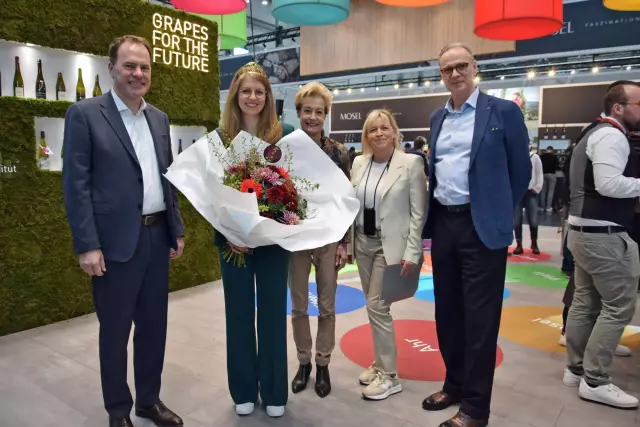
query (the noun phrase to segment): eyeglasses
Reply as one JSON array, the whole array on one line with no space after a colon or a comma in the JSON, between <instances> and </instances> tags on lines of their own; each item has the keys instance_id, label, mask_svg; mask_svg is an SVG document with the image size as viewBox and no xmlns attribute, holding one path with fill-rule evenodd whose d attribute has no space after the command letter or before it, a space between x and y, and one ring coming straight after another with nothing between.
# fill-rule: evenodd
<instances>
[{"instance_id":1,"label":"eyeglasses","mask_svg":"<svg viewBox=\"0 0 640 427\"><path fill-rule=\"evenodd\" d=\"M444 76L449 77L451 76L454 70L455 70L460 74L464 74L468 71L469 63L467 62L462 62L464 63L460 63L440 69L441 72Z\"/></svg>"},{"instance_id":2,"label":"eyeglasses","mask_svg":"<svg viewBox=\"0 0 640 427\"><path fill-rule=\"evenodd\" d=\"M239 91L240 95L244 97L249 98L253 92L256 98L263 98L266 96L266 92L262 90L258 89L254 91L254 90L249 89L245 88Z\"/></svg>"},{"instance_id":3,"label":"eyeglasses","mask_svg":"<svg viewBox=\"0 0 640 427\"><path fill-rule=\"evenodd\" d=\"M640 101L636 101L634 102L629 102L619 103L622 105L633 105L640 106Z\"/></svg>"}]
</instances>

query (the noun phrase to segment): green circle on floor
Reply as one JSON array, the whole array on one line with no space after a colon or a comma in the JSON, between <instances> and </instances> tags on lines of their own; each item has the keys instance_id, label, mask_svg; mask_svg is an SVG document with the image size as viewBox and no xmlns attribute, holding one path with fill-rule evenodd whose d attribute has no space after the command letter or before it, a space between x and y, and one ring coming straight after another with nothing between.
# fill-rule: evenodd
<instances>
[{"instance_id":1,"label":"green circle on floor","mask_svg":"<svg viewBox=\"0 0 640 427\"><path fill-rule=\"evenodd\" d=\"M553 266L534 264L511 264L507 266L506 278L506 282L516 283L526 285L545 288L560 289L566 288L568 282L568 278L562 272L559 267Z\"/></svg>"}]
</instances>

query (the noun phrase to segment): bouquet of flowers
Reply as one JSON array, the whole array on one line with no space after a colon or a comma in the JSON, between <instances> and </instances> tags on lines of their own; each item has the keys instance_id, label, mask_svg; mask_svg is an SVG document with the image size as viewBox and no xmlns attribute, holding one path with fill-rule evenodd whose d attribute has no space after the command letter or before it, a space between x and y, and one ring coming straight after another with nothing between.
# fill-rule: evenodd
<instances>
[{"instance_id":1,"label":"bouquet of flowers","mask_svg":"<svg viewBox=\"0 0 640 427\"><path fill-rule=\"evenodd\" d=\"M232 243L251 248L276 244L289 251L312 249L340 240L352 224L361 207L355 192L346 176L307 134L299 130L283 138L275 146L241 131L226 148L216 131L209 133L181 153L169 168L165 176L188 199L198 212ZM243 265L243 257L227 249L223 252L227 262L233 258L237 265Z\"/></svg>"}]
</instances>

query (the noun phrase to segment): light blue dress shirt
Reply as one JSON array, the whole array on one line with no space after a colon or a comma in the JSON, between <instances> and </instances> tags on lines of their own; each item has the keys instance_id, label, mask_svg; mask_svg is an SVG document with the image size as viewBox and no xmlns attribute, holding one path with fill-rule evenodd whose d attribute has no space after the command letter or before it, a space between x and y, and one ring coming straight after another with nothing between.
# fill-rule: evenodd
<instances>
[{"instance_id":1,"label":"light blue dress shirt","mask_svg":"<svg viewBox=\"0 0 640 427\"><path fill-rule=\"evenodd\" d=\"M459 112L454 110L449 99L445 107L445 118L436 143L435 162L435 173L437 185L434 191L434 196L442 205L462 205L470 202L468 176L470 165L470 158L475 125L476 107L479 92L478 87L462 106Z\"/></svg>"}]
</instances>

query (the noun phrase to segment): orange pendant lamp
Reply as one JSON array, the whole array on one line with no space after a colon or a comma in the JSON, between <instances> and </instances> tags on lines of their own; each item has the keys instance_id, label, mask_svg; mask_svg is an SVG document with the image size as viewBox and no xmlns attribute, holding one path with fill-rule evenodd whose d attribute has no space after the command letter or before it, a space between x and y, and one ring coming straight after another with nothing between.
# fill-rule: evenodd
<instances>
[{"instance_id":1,"label":"orange pendant lamp","mask_svg":"<svg viewBox=\"0 0 640 427\"><path fill-rule=\"evenodd\" d=\"M554 33L561 29L563 22L563 0L475 0L475 21L474 32L478 37L495 40L523 40L543 37Z\"/></svg>"},{"instance_id":2,"label":"orange pendant lamp","mask_svg":"<svg viewBox=\"0 0 640 427\"><path fill-rule=\"evenodd\" d=\"M451 0L375 0L379 3L384 4L389 6L408 7L421 7L434 6L446 3Z\"/></svg>"},{"instance_id":3,"label":"orange pendant lamp","mask_svg":"<svg viewBox=\"0 0 640 427\"><path fill-rule=\"evenodd\" d=\"M612 10L621 11L640 11L640 0L604 0L603 3L605 7Z\"/></svg>"}]
</instances>

